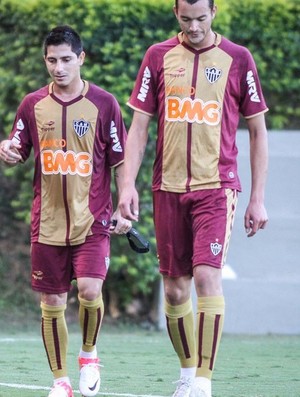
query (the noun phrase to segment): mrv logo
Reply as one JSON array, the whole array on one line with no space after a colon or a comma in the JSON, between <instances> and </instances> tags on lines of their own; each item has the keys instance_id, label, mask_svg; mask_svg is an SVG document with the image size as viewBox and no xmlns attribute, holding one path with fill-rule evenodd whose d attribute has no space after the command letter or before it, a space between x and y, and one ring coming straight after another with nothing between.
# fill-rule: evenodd
<instances>
[{"instance_id":1,"label":"mrv logo","mask_svg":"<svg viewBox=\"0 0 300 397\"><path fill-rule=\"evenodd\" d=\"M142 102L145 102L149 89L149 85L151 77L151 73L149 68L147 67L146 67L143 75L142 82L139 93L137 98Z\"/></svg>"},{"instance_id":2,"label":"mrv logo","mask_svg":"<svg viewBox=\"0 0 300 397\"><path fill-rule=\"evenodd\" d=\"M253 74L252 70L249 70L247 74L247 76L248 92L250 96L251 101L254 102L260 102L260 99L257 92L257 89Z\"/></svg>"},{"instance_id":3,"label":"mrv logo","mask_svg":"<svg viewBox=\"0 0 300 397\"><path fill-rule=\"evenodd\" d=\"M117 129L114 121L112 121L111 123L110 134L111 139L112 137L113 143L113 151L118 152L122 152L122 147L119 140L117 133Z\"/></svg>"}]
</instances>

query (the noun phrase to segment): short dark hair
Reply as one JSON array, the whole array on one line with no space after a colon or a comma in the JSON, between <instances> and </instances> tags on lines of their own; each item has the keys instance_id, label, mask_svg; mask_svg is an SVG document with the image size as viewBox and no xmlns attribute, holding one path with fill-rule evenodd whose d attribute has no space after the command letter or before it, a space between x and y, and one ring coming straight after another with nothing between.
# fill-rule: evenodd
<instances>
[{"instance_id":1,"label":"short dark hair","mask_svg":"<svg viewBox=\"0 0 300 397\"><path fill-rule=\"evenodd\" d=\"M78 33L68 25L61 25L63 26L58 26L52 29L47 35L44 41L43 48L45 57L47 54L47 48L52 45L57 46L62 44L66 44L70 46L73 52L78 56L80 55L83 50L83 45L80 37Z\"/></svg>"},{"instance_id":2,"label":"short dark hair","mask_svg":"<svg viewBox=\"0 0 300 397\"><path fill-rule=\"evenodd\" d=\"M208 0L209 6L211 10L213 9L214 5L214 0ZM199 0L183 0L185 1L189 4L194 4ZM178 9L178 0L175 0L175 8Z\"/></svg>"}]
</instances>

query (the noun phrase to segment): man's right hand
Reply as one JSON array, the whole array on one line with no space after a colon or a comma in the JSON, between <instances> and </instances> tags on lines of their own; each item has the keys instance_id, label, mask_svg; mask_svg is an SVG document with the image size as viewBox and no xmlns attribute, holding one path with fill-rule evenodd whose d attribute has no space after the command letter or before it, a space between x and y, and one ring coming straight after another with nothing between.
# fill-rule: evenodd
<instances>
[{"instance_id":1,"label":"man's right hand","mask_svg":"<svg viewBox=\"0 0 300 397\"><path fill-rule=\"evenodd\" d=\"M11 140L3 140L0 144L0 159L5 163L8 165L15 165L19 162L23 161L22 157L20 154L18 149L20 149L21 145Z\"/></svg>"},{"instance_id":2,"label":"man's right hand","mask_svg":"<svg viewBox=\"0 0 300 397\"><path fill-rule=\"evenodd\" d=\"M134 186L129 188L128 187L124 187L121 192L118 205L122 217L133 221L138 221L139 215L139 200L138 193Z\"/></svg>"}]
</instances>

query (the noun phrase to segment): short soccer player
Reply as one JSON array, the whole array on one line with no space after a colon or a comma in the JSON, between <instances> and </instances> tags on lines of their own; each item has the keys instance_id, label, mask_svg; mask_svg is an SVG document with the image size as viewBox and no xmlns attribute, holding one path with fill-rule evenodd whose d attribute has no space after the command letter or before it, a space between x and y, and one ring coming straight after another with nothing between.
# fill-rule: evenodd
<instances>
[{"instance_id":1,"label":"short soccer player","mask_svg":"<svg viewBox=\"0 0 300 397\"><path fill-rule=\"evenodd\" d=\"M50 31L44 42L44 61L52 80L50 84L26 96L19 106L9 139L0 142L0 159L6 164L12 166L27 160L32 149L34 157L34 194L31 225L32 288L40 293L42 317L41 328L44 345L54 381L49 397L72 397L73 393L66 363L68 344L68 333L65 315L67 296L73 279L77 279L79 306L79 320L82 333L82 344L79 354L80 377L79 388L82 396L96 396L100 387L99 359L97 353L96 344L104 313L102 288L110 263L110 233L125 234L131 227L131 222L121 217L118 208L113 214L111 192L111 170L114 169L117 191L121 188L123 181L124 146L127 135L118 103L110 93L81 78L80 70L85 58L82 42L77 32L68 26L59 26ZM118 221L116 227L112 225L111 219Z\"/></svg>"}]
</instances>

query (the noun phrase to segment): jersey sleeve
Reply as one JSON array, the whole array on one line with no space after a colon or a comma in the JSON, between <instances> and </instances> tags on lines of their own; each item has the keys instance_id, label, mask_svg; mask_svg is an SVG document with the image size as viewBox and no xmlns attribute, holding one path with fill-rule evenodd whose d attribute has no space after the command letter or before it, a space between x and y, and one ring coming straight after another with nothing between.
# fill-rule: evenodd
<instances>
[{"instance_id":1,"label":"jersey sleeve","mask_svg":"<svg viewBox=\"0 0 300 397\"><path fill-rule=\"evenodd\" d=\"M25 97L19 106L15 118L11 132L8 138L21 145L21 149L19 149L19 153L22 155L23 161L27 160L30 154L32 146L32 141L30 131L30 124L29 119L30 109L28 97Z\"/></svg>"},{"instance_id":2,"label":"jersey sleeve","mask_svg":"<svg viewBox=\"0 0 300 397\"><path fill-rule=\"evenodd\" d=\"M265 112L268 110L263 94L255 62L250 52L246 49L244 49L244 53L242 58L242 62L241 87L240 110L242 115L246 118L251 118L257 114Z\"/></svg>"},{"instance_id":3,"label":"jersey sleeve","mask_svg":"<svg viewBox=\"0 0 300 397\"><path fill-rule=\"evenodd\" d=\"M130 107L150 115L151 116L156 113L157 105L157 67L156 62L158 57L155 53L155 47L151 46L146 52L139 70L137 76L133 90L131 95L127 103Z\"/></svg>"}]
</instances>

